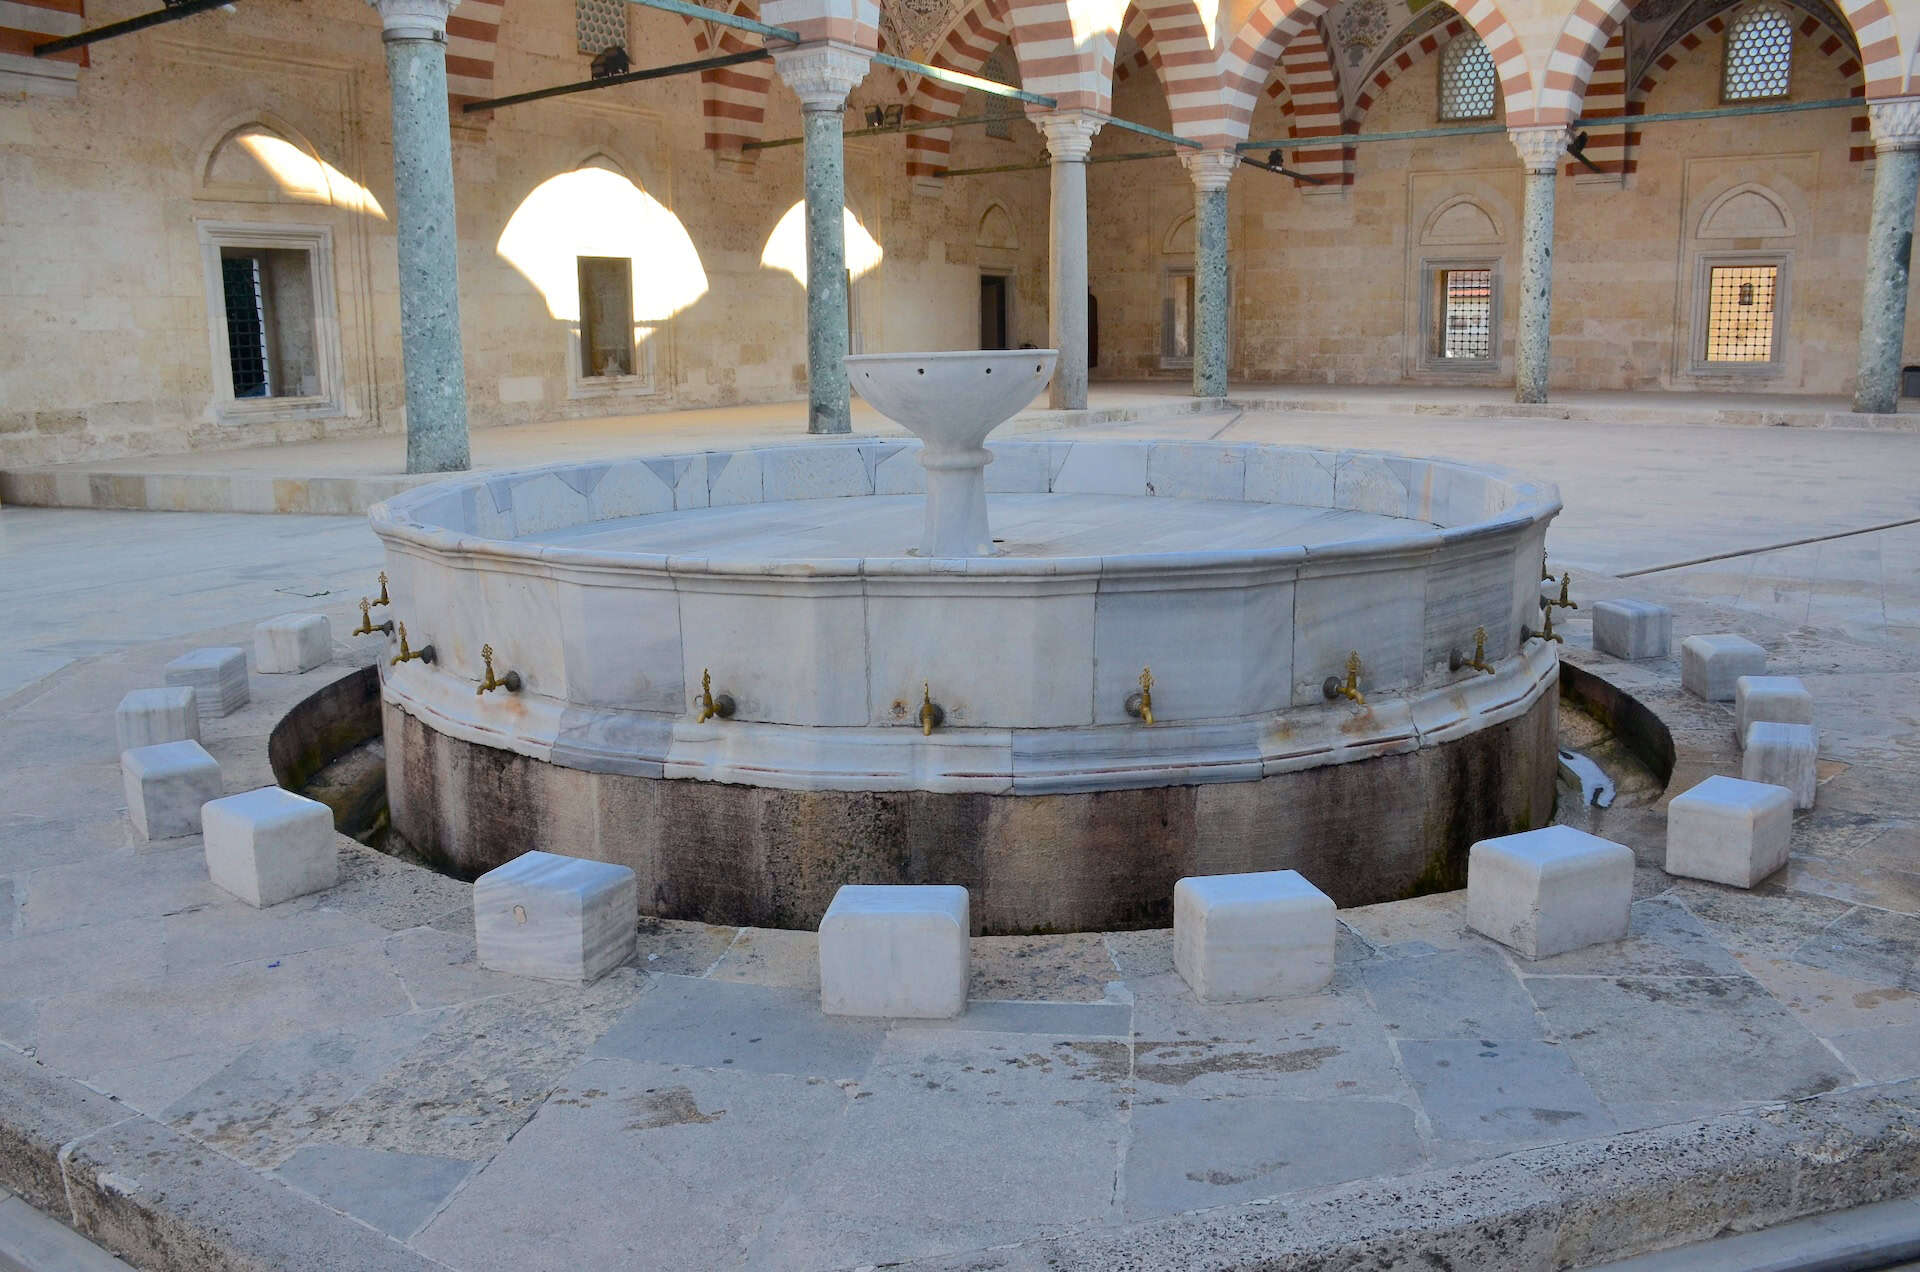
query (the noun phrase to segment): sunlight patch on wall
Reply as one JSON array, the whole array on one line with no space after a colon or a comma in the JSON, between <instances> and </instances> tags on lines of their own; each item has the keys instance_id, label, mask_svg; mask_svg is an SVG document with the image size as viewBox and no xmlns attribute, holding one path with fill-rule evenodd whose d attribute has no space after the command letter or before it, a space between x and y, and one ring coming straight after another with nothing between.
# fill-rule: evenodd
<instances>
[{"instance_id":1,"label":"sunlight patch on wall","mask_svg":"<svg viewBox=\"0 0 1920 1272\"><path fill-rule=\"evenodd\" d=\"M274 133L258 128L241 131L233 140L263 168L282 192L292 198L330 203L335 206L385 219L385 211L371 192L332 166Z\"/></svg>"},{"instance_id":2,"label":"sunlight patch on wall","mask_svg":"<svg viewBox=\"0 0 1920 1272\"><path fill-rule=\"evenodd\" d=\"M588 167L554 176L533 190L513 213L496 245L496 253L539 290L553 319L574 323L580 322L580 257L632 259L633 321L640 327L652 326L693 304L708 291L708 281L695 246L678 217L622 175L603 168Z\"/></svg>"},{"instance_id":3,"label":"sunlight patch on wall","mask_svg":"<svg viewBox=\"0 0 1920 1272\"><path fill-rule=\"evenodd\" d=\"M781 218L768 238L761 260L762 266L787 272L804 287L807 280L805 204L801 201L793 205ZM856 280L876 268L884 258L884 251L849 209L843 209L843 227L847 268Z\"/></svg>"}]
</instances>

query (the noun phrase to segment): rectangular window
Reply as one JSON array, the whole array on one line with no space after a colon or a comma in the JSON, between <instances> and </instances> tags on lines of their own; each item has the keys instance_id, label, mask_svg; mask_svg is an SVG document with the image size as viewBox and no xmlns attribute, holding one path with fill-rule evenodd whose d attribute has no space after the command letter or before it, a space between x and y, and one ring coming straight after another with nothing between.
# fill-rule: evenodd
<instances>
[{"instance_id":1,"label":"rectangular window","mask_svg":"<svg viewBox=\"0 0 1920 1272\"><path fill-rule=\"evenodd\" d=\"M1191 365L1194 354L1194 330L1196 302L1194 273L1191 267L1177 267L1167 271L1163 301L1162 342L1162 366Z\"/></svg>"},{"instance_id":2,"label":"rectangular window","mask_svg":"<svg viewBox=\"0 0 1920 1272\"><path fill-rule=\"evenodd\" d=\"M578 262L581 374L585 380L634 376L635 356L632 280L632 263L629 258L579 257Z\"/></svg>"},{"instance_id":3,"label":"rectangular window","mask_svg":"<svg viewBox=\"0 0 1920 1272\"><path fill-rule=\"evenodd\" d=\"M325 417L343 413L337 325L331 283L330 231L322 227L201 223L197 226L202 247L211 342L215 415L220 419Z\"/></svg>"},{"instance_id":4,"label":"rectangular window","mask_svg":"<svg viewBox=\"0 0 1920 1272\"><path fill-rule=\"evenodd\" d=\"M1775 361L1775 304L1779 267L1775 265L1729 265L1711 267L1709 271L1704 359L1709 364L1765 364Z\"/></svg>"},{"instance_id":5,"label":"rectangular window","mask_svg":"<svg viewBox=\"0 0 1920 1272\"><path fill-rule=\"evenodd\" d=\"M1443 268L1435 272L1434 312L1438 320L1434 332L1433 357L1444 361L1487 361L1493 358L1493 271L1488 268Z\"/></svg>"}]
</instances>

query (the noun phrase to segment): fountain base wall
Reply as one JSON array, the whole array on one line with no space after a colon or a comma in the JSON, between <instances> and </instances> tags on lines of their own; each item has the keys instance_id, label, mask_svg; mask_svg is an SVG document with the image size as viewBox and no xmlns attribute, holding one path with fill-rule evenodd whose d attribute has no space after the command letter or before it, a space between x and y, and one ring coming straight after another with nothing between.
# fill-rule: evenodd
<instances>
[{"instance_id":1,"label":"fountain base wall","mask_svg":"<svg viewBox=\"0 0 1920 1272\"><path fill-rule=\"evenodd\" d=\"M1234 782L1038 795L896 791L792 790L580 770L449 735L429 727L390 700L383 704L392 824L416 851L450 871L472 877L534 848L628 865L639 875L642 910L663 917L771 927L814 928L838 887L846 883L936 883L968 886L977 935L1169 926L1174 881L1185 875L1297 868L1344 908L1464 885L1466 853L1476 839L1543 826L1554 808L1556 695L1549 691L1512 719L1411 751Z\"/></svg>"}]
</instances>

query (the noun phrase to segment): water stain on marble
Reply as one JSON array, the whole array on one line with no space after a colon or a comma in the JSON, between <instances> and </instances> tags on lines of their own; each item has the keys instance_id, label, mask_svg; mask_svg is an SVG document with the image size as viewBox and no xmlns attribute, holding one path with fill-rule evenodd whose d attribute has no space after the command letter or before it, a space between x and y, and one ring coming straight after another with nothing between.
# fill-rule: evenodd
<instances>
[{"instance_id":1,"label":"water stain on marble","mask_svg":"<svg viewBox=\"0 0 1920 1272\"><path fill-rule=\"evenodd\" d=\"M623 1126L626 1131L646 1131L677 1125L706 1124L717 1121L726 1115L724 1108L711 1113L701 1113L691 1089L683 1085L661 1089L651 1089L627 1098L623 1103L634 1119Z\"/></svg>"}]
</instances>

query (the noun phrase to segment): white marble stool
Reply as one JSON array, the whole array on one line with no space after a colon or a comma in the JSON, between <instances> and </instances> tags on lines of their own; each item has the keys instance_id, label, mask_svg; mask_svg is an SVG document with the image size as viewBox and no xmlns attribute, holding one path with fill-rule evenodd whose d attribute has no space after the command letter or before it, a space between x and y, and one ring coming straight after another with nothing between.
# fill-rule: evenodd
<instances>
[{"instance_id":1,"label":"white marble stool","mask_svg":"<svg viewBox=\"0 0 1920 1272\"><path fill-rule=\"evenodd\" d=\"M138 832L147 840L174 838L200 833L202 806L223 794L222 776L217 762L197 741L181 740L127 749L121 756L124 791L130 819Z\"/></svg>"},{"instance_id":2,"label":"white marble stool","mask_svg":"<svg viewBox=\"0 0 1920 1272\"><path fill-rule=\"evenodd\" d=\"M267 620L257 625L253 632L254 669L263 674L301 673L327 663L332 657L332 638L329 620L322 614L290 614Z\"/></svg>"},{"instance_id":3,"label":"white marble stool","mask_svg":"<svg viewBox=\"0 0 1920 1272\"><path fill-rule=\"evenodd\" d=\"M116 731L120 751L172 741L198 741L200 737L196 692L189 685L135 690L125 695L116 708Z\"/></svg>"},{"instance_id":4,"label":"white marble stool","mask_svg":"<svg viewBox=\"0 0 1920 1272\"><path fill-rule=\"evenodd\" d=\"M164 678L168 686L186 685L195 688L197 705L202 720L225 717L246 704L250 697L245 650L235 647L207 647L192 651L166 664Z\"/></svg>"},{"instance_id":5,"label":"white marble stool","mask_svg":"<svg viewBox=\"0 0 1920 1272\"><path fill-rule=\"evenodd\" d=\"M1645 601L1630 599L1596 601L1592 605L1592 642L1596 650L1624 660L1635 660L1666 657L1670 651L1672 628L1672 613L1669 607Z\"/></svg>"},{"instance_id":6,"label":"white marble stool","mask_svg":"<svg viewBox=\"0 0 1920 1272\"><path fill-rule=\"evenodd\" d=\"M273 786L207 802L202 811L204 844L210 879L218 887L259 909L336 885L340 868L332 812L326 805Z\"/></svg>"},{"instance_id":7,"label":"white marble stool","mask_svg":"<svg viewBox=\"0 0 1920 1272\"><path fill-rule=\"evenodd\" d=\"M833 1015L935 1019L956 1017L965 1012L969 979L970 908L968 890L959 886L849 885L840 887L819 925L818 946L822 1010Z\"/></svg>"},{"instance_id":8,"label":"white marble stool","mask_svg":"<svg viewBox=\"0 0 1920 1272\"><path fill-rule=\"evenodd\" d=\"M1738 677L1764 675L1767 663L1767 654L1762 647L1743 637L1727 634L1691 636L1682 642L1681 653L1682 684L1684 689L1707 701L1733 701Z\"/></svg>"},{"instance_id":9,"label":"white marble stool","mask_svg":"<svg viewBox=\"0 0 1920 1272\"><path fill-rule=\"evenodd\" d=\"M1669 805L1665 867L1666 873L1744 888L1752 887L1787 864L1792 831L1793 795L1785 787L1714 775L1672 800Z\"/></svg>"},{"instance_id":10,"label":"white marble stool","mask_svg":"<svg viewBox=\"0 0 1920 1272\"><path fill-rule=\"evenodd\" d=\"M1533 960L1594 944L1622 939L1628 931L1634 868L1633 852L1624 846L1569 827L1557 826L1476 842L1469 851L1468 920L1471 927Z\"/></svg>"},{"instance_id":11,"label":"white marble stool","mask_svg":"<svg viewBox=\"0 0 1920 1272\"><path fill-rule=\"evenodd\" d=\"M1760 721L1812 725L1813 707L1811 695L1797 676L1740 676L1735 687L1736 733L1743 745L1748 725Z\"/></svg>"},{"instance_id":12,"label":"white marble stool","mask_svg":"<svg viewBox=\"0 0 1920 1272\"><path fill-rule=\"evenodd\" d=\"M1295 870L1189 877L1177 881L1174 893L1174 965L1201 1002L1232 1002L1291 997L1317 992L1331 981L1334 969L1335 907L1333 901Z\"/></svg>"},{"instance_id":13,"label":"white marble stool","mask_svg":"<svg viewBox=\"0 0 1920 1272\"><path fill-rule=\"evenodd\" d=\"M544 979L591 982L633 958L637 940L637 878L629 867L532 850L478 878L473 896L478 962L492 970Z\"/></svg>"},{"instance_id":14,"label":"white marble stool","mask_svg":"<svg viewBox=\"0 0 1920 1272\"><path fill-rule=\"evenodd\" d=\"M1785 787L1792 793L1795 809L1811 809L1815 803L1817 779L1817 732L1812 725L1757 721L1749 725L1743 737L1742 776L1746 780Z\"/></svg>"}]
</instances>

